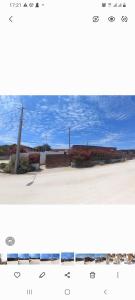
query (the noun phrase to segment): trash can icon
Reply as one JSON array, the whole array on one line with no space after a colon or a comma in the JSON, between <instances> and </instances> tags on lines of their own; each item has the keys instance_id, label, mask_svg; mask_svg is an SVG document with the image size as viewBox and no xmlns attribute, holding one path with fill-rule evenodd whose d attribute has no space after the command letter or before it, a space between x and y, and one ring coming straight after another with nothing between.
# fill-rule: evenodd
<instances>
[{"instance_id":1,"label":"trash can icon","mask_svg":"<svg viewBox=\"0 0 135 300\"><path fill-rule=\"evenodd\" d=\"M94 273L96 272L91 272L90 274L90 278L93 279L95 279L96 274Z\"/></svg>"}]
</instances>

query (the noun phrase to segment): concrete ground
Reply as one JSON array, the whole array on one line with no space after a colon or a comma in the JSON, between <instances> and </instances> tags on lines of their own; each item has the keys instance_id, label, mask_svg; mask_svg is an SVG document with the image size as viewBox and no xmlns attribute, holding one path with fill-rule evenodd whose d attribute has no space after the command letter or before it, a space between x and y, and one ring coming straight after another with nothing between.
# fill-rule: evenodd
<instances>
[{"instance_id":1,"label":"concrete ground","mask_svg":"<svg viewBox=\"0 0 135 300\"><path fill-rule=\"evenodd\" d=\"M115 164L100 166L96 166L92 168L81 169L67 168L50 169L50 170L43 169L42 171L21 175L12 175L0 173L0 203L7 204L15 203L16 204L135 204L135 160Z\"/></svg>"}]
</instances>

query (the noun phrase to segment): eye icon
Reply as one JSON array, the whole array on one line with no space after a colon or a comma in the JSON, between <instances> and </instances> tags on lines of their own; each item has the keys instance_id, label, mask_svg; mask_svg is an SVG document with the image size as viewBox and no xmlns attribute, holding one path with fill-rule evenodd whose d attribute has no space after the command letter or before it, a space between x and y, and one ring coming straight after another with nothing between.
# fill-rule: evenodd
<instances>
[{"instance_id":1,"label":"eye icon","mask_svg":"<svg viewBox=\"0 0 135 300\"><path fill-rule=\"evenodd\" d=\"M115 21L115 17L113 16L111 16L107 19L111 22L114 22Z\"/></svg>"},{"instance_id":2,"label":"eye icon","mask_svg":"<svg viewBox=\"0 0 135 300\"><path fill-rule=\"evenodd\" d=\"M93 22L99 22L99 16L93 16Z\"/></svg>"}]
</instances>

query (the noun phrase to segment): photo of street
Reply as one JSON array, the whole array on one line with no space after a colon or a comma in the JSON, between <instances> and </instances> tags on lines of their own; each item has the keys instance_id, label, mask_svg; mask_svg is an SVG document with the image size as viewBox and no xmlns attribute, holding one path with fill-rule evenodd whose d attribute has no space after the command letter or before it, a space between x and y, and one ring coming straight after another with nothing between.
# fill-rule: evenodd
<instances>
[{"instance_id":1,"label":"photo of street","mask_svg":"<svg viewBox=\"0 0 135 300\"><path fill-rule=\"evenodd\" d=\"M135 135L134 131L135 123L135 96L0 96L0 204L135 204L135 186L134 182L135 174Z\"/></svg>"}]
</instances>

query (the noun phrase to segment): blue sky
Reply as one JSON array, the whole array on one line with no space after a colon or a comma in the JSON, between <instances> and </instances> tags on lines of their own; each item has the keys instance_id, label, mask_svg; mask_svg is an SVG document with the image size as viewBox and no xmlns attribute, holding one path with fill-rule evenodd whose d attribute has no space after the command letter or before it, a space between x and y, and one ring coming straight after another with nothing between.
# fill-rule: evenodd
<instances>
[{"instance_id":1,"label":"blue sky","mask_svg":"<svg viewBox=\"0 0 135 300\"><path fill-rule=\"evenodd\" d=\"M36 254L31 253L33 254L29 254L29 258L32 259L40 259L40 254L38 253L39 254L35 253Z\"/></svg>"},{"instance_id":2,"label":"blue sky","mask_svg":"<svg viewBox=\"0 0 135 300\"><path fill-rule=\"evenodd\" d=\"M54 259L58 259L56 260L60 259L60 254L40 254L40 259L44 260L42 259L49 259L47 260L51 259L49 260Z\"/></svg>"},{"instance_id":3,"label":"blue sky","mask_svg":"<svg viewBox=\"0 0 135 300\"><path fill-rule=\"evenodd\" d=\"M24 259L29 260L29 254L20 254L22 253L18 254L18 259Z\"/></svg>"},{"instance_id":4,"label":"blue sky","mask_svg":"<svg viewBox=\"0 0 135 300\"><path fill-rule=\"evenodd\" d=\"M68 260L70 259L71 261L71 259L74 260L74 252L68 252L70 253L66 252L65 253L61 253L61 259Z\"/></svg>"},{"instance_id":5,"label":"blue sky","mask_svg":"<svg viewBox=\"0 0 135 300\"><path fill-rule=\"evenodd\" d=\"M18 254L7 254L7 258L10 259L18 259Z\"/></svg>"},{"instance_id":6,"label":"blue sky","mask_svg":"<svg viewBox=\"0 0 135 300\"><path fill-rule=\"evenodd\" d=\"M0 96L0 144L7 144L16 143L20 110L21 103L24 107L24 117L22 137L22 144L32 146L41 145L47 142L50 145L55 148L68 148L68 128L71 127L71 144L83 144L107 146L115 146L122 149L130 148L135 148L135 96Z\"/></svg>"}]
</instances>

